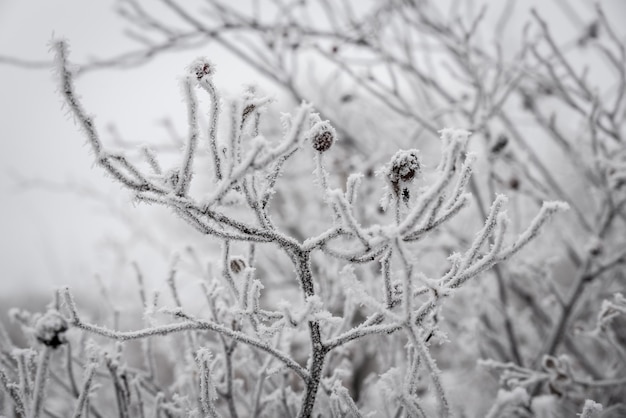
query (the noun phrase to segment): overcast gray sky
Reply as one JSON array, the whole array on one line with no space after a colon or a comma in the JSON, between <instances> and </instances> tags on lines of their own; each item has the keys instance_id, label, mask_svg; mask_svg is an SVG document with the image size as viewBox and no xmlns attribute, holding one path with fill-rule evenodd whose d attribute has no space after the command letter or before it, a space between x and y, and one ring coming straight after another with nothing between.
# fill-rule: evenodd
<instances>
[{"instance_id":1,"label":"overcast gray sky","mask_svg":"<svg viewBox=\"0 0 626 418\"><path fill-rule=\"evenodd\" d=\"M89 199L58 191L46 191L39 188L23 190L15 178L41 179L57 183L73 182L90 187L123 206L127 195L92 165L92 157L79 131L65 111L51 70L43 69L36 70L0 65L0 194L2 202L0 209L0 296L14 293L31 292L36 288L46 292L59 285L89 282L95 271L107 275L102 247L104 237L128 235L120 223L112 221L99 205ZM203 49L165 55L138 69L98 71L81 77L77 84L77 90L83 98L88 111L96 116L96 122L102 132L106 124L114 122L125 138L145 142L166 139L165 131L159 128L157 120L169 116L176 122L185 121L185 110L181 100L178 79L187 64L198 55L207 55L220 64L216 80L221 87L234 92L245 82L258 77L216 46ZM107 57L137 47L121 34L123 28L113 9L114 1L52 0L48 1L0 0L0 55L40 61L51 59L49 43L53 36L66 38L71 44L72 60L84 62L91 57ZM180 132L184 134L184 125L180 124Z\"/></svg>"}]
</instances>

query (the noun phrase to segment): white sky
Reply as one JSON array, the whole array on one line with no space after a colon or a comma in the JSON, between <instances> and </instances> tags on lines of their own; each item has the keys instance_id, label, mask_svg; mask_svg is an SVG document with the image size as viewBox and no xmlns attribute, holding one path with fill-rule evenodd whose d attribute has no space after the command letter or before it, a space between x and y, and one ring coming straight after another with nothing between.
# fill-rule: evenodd
<instances>
[{"instance_id":1,"label":"white sky","mask_svg":"<svg viewBox=\"0 0 626 418\"><path fill-rule=\"evenodd\" d=\"M0 195L2 200L0 218L0 311L6 311L2 305L3 296L18 293L32 293L35 288L49 293L51 289L66 283L72 285L91 281L94 273L100 272L103 262L101 247L103 238L110 236L124 236L127 232L105 214L96 211L100 206L87 199L60 192L48 192L37 189L19 192L15 175L57 182L73 181L110 194L112 200L124 202L127 196L98 169L93 168L91 154L76 126L62 107L62 101L57 92L52 70L32 70L0 65ZM259 80L259 76L246 69L221 49L210 47L203 51L199 50L168 54L136 69L98 71L81 77L77 84L77 90L82 97L88 112L94 114L102 135L104 125L114 122L126 138L150 143L151 139L166 140L165 130L156 128L158 120L167 116L176 121L184 121L185 111L179 92L178 77L189 62L199 55L209 56L218 63L217 83L228 91L236 92L244 82ZM78 0L0 0L0 55L33 60L51 60L48 44L53 35L65 38L71 43L72 60L83 62L89 57L107 57L137 47L132 42L120 35L122 29L120 21L113 12L114 0L91 2ZM184 133L184 124L179 124L179 132Z\"/></svg>"}]
</instances>

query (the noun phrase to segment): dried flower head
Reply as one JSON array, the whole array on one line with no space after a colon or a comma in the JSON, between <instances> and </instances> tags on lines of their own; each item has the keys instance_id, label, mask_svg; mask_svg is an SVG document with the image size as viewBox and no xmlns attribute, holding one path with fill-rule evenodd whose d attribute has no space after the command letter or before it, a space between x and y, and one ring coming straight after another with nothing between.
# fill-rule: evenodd
<instances>
[{"instance_id":1,"label":"dried flower head","mask_svg":"<svg viewBox=\"0 0 626 418\"><path fill-rule=\"evenodd\" d=\"M395 197L402 197L405 202L409 197L407 185L411 183L418 176L422 169L422 163L421 158L417 149L400 150L393 156L388 165L385 166L382 171Z\"/></svg>"},{"instance_id":2,"label":"dried flower head","mask_svg":"<svg viewBox=\"0 0 626 418\"><path fill-rule=\"evenodd\" d=\"M216 69L215 65L209 60L203 57L200 57L195 60L189 65L188 69L190 73L195 75L197 78L199 80L206 76L211 77L215 73Z\"/></svg>"},{"instance_id":3,"label":"dried flower head","mask_svg":"<svg viewBox=\"0 0 626 418\"><path fill-rule=\"evenodd\" d=\"M68 324L66 319L56 310L49 310L35 322L35 336L38 341L47 346L55 348L66 342L64 334L68 329Z\"/></svg>"},{"instance_id":4,"label":"dried flower head","mask_svg":"<svg viewBox=\"0 0 626 418\"><path fill-rule=\"evenodd\" d=\"M245 260L241 257L237 256L234 256L230 258L229 265L231 271L235 274L237 274L243 271L247 266L247 264Z\"/></svg>"},{"instance_id":5,"label":"dried flower head","mask_svg":"<svg viewBox=\"0 0 626 418\"><path fill-rule=\"evenodd\" d=\"M317 121L312 127L309 133L309 138L310 138L313 149L321 153L327 151L333 144L336 140L337 136L335 129L332 127L328 121Z\"/></svg>"}]
</instances>

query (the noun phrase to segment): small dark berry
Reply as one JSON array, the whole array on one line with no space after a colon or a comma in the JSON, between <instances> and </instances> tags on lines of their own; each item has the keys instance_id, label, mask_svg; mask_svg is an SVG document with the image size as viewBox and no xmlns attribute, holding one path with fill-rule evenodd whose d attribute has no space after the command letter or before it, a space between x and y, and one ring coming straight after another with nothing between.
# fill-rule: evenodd
<instances>
[{"instance_id":1,"label":"small dark berry","mask_svg":"<svg viewBox=\"0 0 626 418\"><path fill-rule=\"evenodd\" d=\"M322 121L314 124L309 133L312 147L318 152L322 153L328 150L332 146L336 139L336 133L334 129L328 121Z\"/></svg>"},{"instance_id":2,"label":"small dark berry","mask_svg":"<svg viewBox=\"0 0 626 418\"><path fill-rule=\"evenodd\" d=\"M247 267L247 263L246 262L243 258L235 256L230 259L229 265L230 269L233 273L237 274L241 272Z\"/></svg>"}]
</instances>

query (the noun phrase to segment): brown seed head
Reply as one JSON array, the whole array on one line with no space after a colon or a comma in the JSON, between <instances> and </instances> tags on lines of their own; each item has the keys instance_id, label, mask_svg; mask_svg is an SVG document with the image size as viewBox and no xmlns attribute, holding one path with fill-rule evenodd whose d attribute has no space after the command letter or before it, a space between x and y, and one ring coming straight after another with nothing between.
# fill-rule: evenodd
<instances>
[{"instance_id":1,"label":"brown seed head","mask_svg":"<svg viewBox=\"0 0 626 418\"><path fill-rule=\"evenodd\" d=\"M49 310L35 322L35 336L38 341L47 346L54 348L66 343L65 334L69 327L65 318L56 310Z\"/></svg>"},{"instance_id":2,"label":"brown seed head","mask_svg":"<svg viewBox=\"0 0 626 418\"><path fill-rule=\"evenodd\" d=\"M235 274L239 274L241 272L247 267L247 263L246 262L243 258L238 256L235 256L230 258L229 266L231 271Z\"/></svg>"},{"instance_id":3,"label":"brown seed head","mask_svg":"<svg viewBox=\"0 0 626 418\"><path fill-rule=\"evenodd\" d=\"M334 129L328 121L322 121L314 124L309 134L311 140L311 144L313 149L321 153L325 152L332 146L336 139L336 133Z\"/></svg>"}]
</instances>

